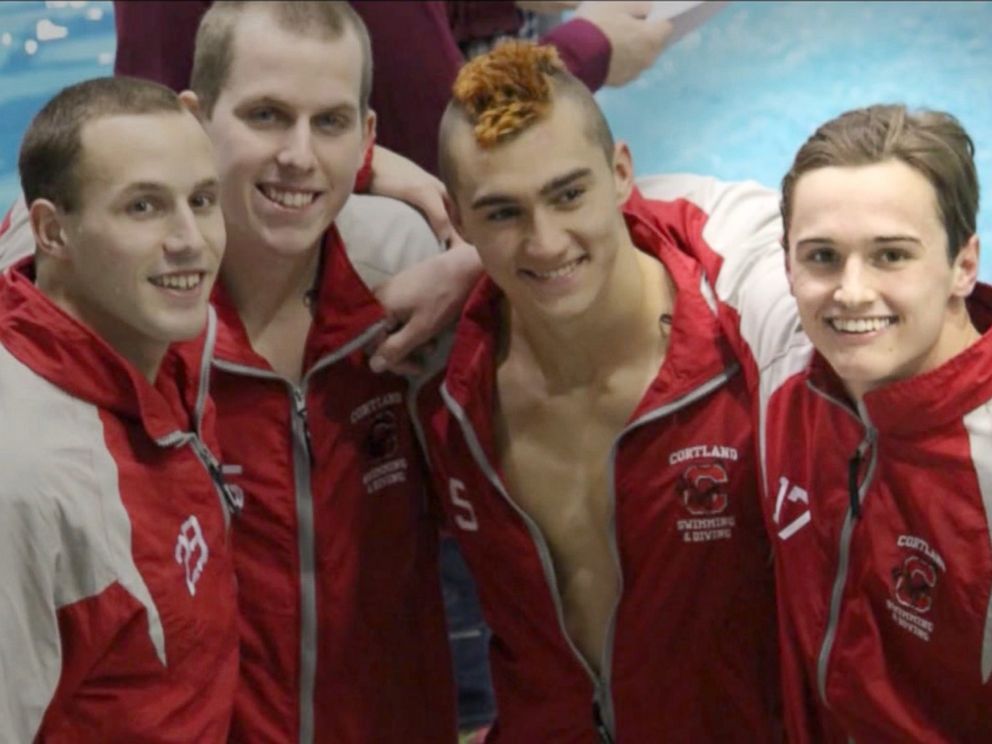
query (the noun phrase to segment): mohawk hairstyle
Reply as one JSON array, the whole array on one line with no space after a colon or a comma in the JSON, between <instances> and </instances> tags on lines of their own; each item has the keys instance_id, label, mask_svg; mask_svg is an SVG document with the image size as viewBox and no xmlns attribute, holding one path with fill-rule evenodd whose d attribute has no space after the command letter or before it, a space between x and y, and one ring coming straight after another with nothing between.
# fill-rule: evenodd
<instances>
[{"instance_id":1,"label":"mohawk hairstyle","mask_svg":"<svg viewBox=\"0 0 992 744\"><path fill-rule=\"evenodd\" d=\"M490 149L511 139L550 115L557 102L566 99L575 107L575 120L589 139L601 149L608 163L613 163L614 141L607 121L587 86L569 72L553 47L525 41L510 40L500 43L489 52L473 59L462 67L453 86L453 96L442 117L438 135L438 174L452 193L457 183L457 166L451 147L454 132L461 126L471 127L476 144L483 149Z\"/></svg>"},{"instance_id":2,"label":"mohawk hairstyle","mask_svg":"<svg viewBox=\"0 0 992 744\"><path fill-rule=\"evenodd\" d=\"M474 133L479 146L490 147L519 132L547 113L551 105L552 87L550 78L568 73L556 50L550 46L539 46L526 42L510 40L497 45L492 51L469 62L461 69L453 86L453 101L462 107L474 127Z\"/></svg>"}]
</instances>

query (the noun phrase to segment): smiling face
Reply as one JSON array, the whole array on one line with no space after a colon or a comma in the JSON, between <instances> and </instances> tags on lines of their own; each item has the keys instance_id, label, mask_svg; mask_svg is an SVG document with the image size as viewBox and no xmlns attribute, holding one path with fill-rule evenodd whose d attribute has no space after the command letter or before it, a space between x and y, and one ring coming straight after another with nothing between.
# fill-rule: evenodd
<instances>
[{"instance_id":1,"label":"smiling face","mask_svg":"<svg viewBox=\"0 0 992 744\"><path fill-rule=\"evenodd\" d=\"M796 184L789 233L788 257L790 281L805 331L856 398L881 385L934 369L964 349L977 336L963 303L975 284L979 242L972 236L952 262L948 257L947 234L939 213L934 188L922 174L897 159L865 166L820 168L803 173Z\"/></svg>"},{"instance_id":2,"label":"smiling face","mask_svg":"<svg viewBox=\"0 0 992 744\"><path fill-rule=\"evenodd\" d=\"M210 117L203 123L215 146L222 184L222 203L232 251L241 243L260 244L279 254L292 255L312 249L335 218L351 192L375 121L371 113L362 114L360 103L362 52L354 32L347 28L338 38L326 39L285 31L263 10L242 12L234 29L230 70Z\"/></svg>"},{"instance_id":3,"label":"smiling face","mask_svg":"<svg viewBox=\"0 0 992 744\"><path fill-rule=\"evenodd\" d=\"M563 97L546 117L508 141L486 149L477 145L470 125L463 122L453 130L450 151L458 173L452 185L460 231L477 248L486 271L507 296L514 310L557 318L580 317L604 294L620 247L630 242L620 208L632 189L632 170L629 153L624 145L617 145L611 164L601 148L576 121L581 121L580 107Z\"/></svg>"},{"instance_id":4,"label":"smiling face","mask_svg":"<svg viewBox=\"0 0 992 744\"><path fill-rule=\"evenodd\" d=\"M109 116L89 121L81 131L82 154L78 166L79 206L68 213L60 212L52 231L64 235L58 257L43 259L56 262L59 279L53 299L145 372L152 372L170 342L194 338L204 327L209 296L224 249L225 230L218 202L218 182L209 140L194 117L184 112ZM52 209L38 200L31 210Z\"/></svg>"}]
</instances>

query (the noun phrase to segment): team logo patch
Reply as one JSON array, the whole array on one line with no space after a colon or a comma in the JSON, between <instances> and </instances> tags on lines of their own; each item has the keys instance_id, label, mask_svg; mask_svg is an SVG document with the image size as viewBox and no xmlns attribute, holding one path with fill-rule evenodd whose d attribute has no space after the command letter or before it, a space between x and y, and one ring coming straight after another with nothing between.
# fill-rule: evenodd
<instances>
[{"instance_id":1,"label":"team logo patch","mask_svg":"<svg viewBox=\"0 0 992 744\"><path fill-rule=\"evenodd\" d=\"M678 478L676 488L686 516L677 520L677 528L684 542L695 543L731 539L736 517L724 514L730 504L729 487L729 478L725 465L714 461L695 462L686 467ZM675 456L696 449L701 451L704 447L683 449L670 458L670 463L682 462L685 458ZM736 460L736 450L721 448L733 453L733 457L727 456L727 460Z\"/></svg>"},{"instance_id":2,"label":"team logo patch","mask_svg":"<svg viewBox=\"0 0 992 744\"><path fill-rule=\"evenodd\" d=\"M387 410L380 412L373 417L369 425L365 440L365 449L371 459L380 460L392 456L397 452L399 444L398 428L395 414L391 411Z\"/></svg>"},{"instance_id":3,"label":"team logo patch","mask_svg":"<svg viewBox=\"0 0 992 744\"><path fill-rule=\"evenodd\" d=\"M209 550L204 538L200 524L195 515L191 515L181 525L175 549L175 561L184 566L187 587L191 597L196 595L196 585L201 576L209 556Z\"/></svg>"},{"instance_id":4,"label":"team logo patch","mask_svg":"<svg viewBox=\"0 0 992 744\"><path fill-rule=\"evenodd\" d=\"M362 476L363 485L369 495L389 486L407 482L408 460L401 454L401 418L403 414L403 397L401 393L394 391L370 399L353 409L350 416L352 426L357 428L356 434L367 463Z\"/></svg>"},{"instance_id":5,"label":"team logo patch","mask_svg":"<svg viewBox=\"0 0 992 744\"><path fill-rule=\"evenodd\" d=\"M684 506L691 515L716 515L725 511L729 502L729 498L726 490L729 479L723 466L717 463L694 465L686 469L679 480L679 490Z\"/></svg>"},{"instance_id":6,"label":"team logo patch","mask_svg":"<svg viewBox=\"0 0 992 744\"><path fill-rule=\"evenodd\" d=\"M885 601L894 622L908 632L925 641L929 641L935 624L925 617L933 607L934 596L939 580L939 571L946 571L946 566L941 556L922 538L910 535L900 535L897 540L901 559L891 570L891 597Z\"/></svg>"}]
</instances>

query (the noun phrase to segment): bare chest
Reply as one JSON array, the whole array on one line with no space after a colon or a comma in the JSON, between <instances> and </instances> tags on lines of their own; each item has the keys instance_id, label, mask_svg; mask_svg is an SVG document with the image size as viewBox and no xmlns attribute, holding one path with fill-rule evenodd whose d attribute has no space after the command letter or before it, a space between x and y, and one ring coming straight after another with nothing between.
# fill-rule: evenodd
<instances>
[{"instance_id":1,"label":"bare chest","mask_svg":"<svg viewBox=\"0 0 992 744\"><path fill-rule=\"evenodd\" d=\"M603 399L580 396L533 406L505 406L499 418L499 447L504 478L511 498L537 523L550 553L567 633L593 669L598 671L607 627L619 593L619 575L612 532L613 488L609 481L612 448L640 396L632 394Z\"/></svg>"}]
</instances>

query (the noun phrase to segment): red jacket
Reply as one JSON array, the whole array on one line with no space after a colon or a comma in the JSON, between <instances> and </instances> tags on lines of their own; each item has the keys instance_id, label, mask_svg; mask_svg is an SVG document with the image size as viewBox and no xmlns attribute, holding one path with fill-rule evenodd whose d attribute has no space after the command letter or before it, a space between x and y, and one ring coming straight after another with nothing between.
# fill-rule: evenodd
<instances>
[{"instance_id":1,"label":"red jacket","mask_svg":"<svg viewBox=\"0 0 992 744\"><path fill-rule=\"evenodd\" d=\"M766 232L763 240L747 245L710 235L702 258L715 278L725 328L739 350L757 393L766 521L774 543L780 614L787 733L796 742L992 742L992 385L992 338L989 334L939 368L868 392L859 408L850 401L839 379L802 331L785 276L782 246ZM697 204L745 205L753 225L777 211L777 196L737 198L749 188L733 185L697 195ZM980 284L970 300L971 314L980 330L992 322L992 288Z\"/></svg>"},{"instance_id":2,"label":"red jacket","mask_svg":"<svg viewBox=\"0 0 992 744\"><path fill-rule=\"evenodd\" d=\"M767 741L775 738L776 680L775 628L770 553L759 510L748 399L744 380L721 333L700 268L677 250L673 240L631 213L627 223L636 245L663 261L679 292L666 360L609 454L613 474L614 545L622 573L622 592L611 625L600 678L582 661L565 633L549 548L536 524L515 503L503 484L494 444L493 421L495 362L502 294L487 278L481 281L461 318L446 374L424 391L421 409L438 490L444 494L449 521L476 580L485 616L493 631L491 664L499 714L489 742L641 742ZM679 218L668 204L647 204L663 222Z\"/></svg>"},{"instance_id":3,"label":"red jacket","mask_svg":"<svg viewBox=\"0 0 992 744\"><path fill-rule=\"evenodd\" d=\"M197 342L172 346L154 387L98 337L60 310L34 287L30 261L0 276L0 640L0 740L7 742L121 742L220 743L226 741L237 679L236 598L219 467L211 454L214 413L205 389L211 332Z\"/></svg>"},{"instance_id":4,"label":"red jacket","mask_svg":"<svg viewBox=\"0 0 992 744\"><path fill-rule=\"evenodd\" d=\"M362 348L382 328L384 312L351 268L335 228L325 237L323 273L314 323L306 344L303 380L298 386L278 376L252 349L240 319L221 289L214 296L220 324L211 390L219 410L219 433L228 480L244 492L244 508L233 529L241 618L242 677L231 738L245 742L411 743L442 744L455 738L453 682L439 584L435 520L426 508L421 456L407 410L407 383L402 377L370 373Z\"/></svg>"}]
</instances>

